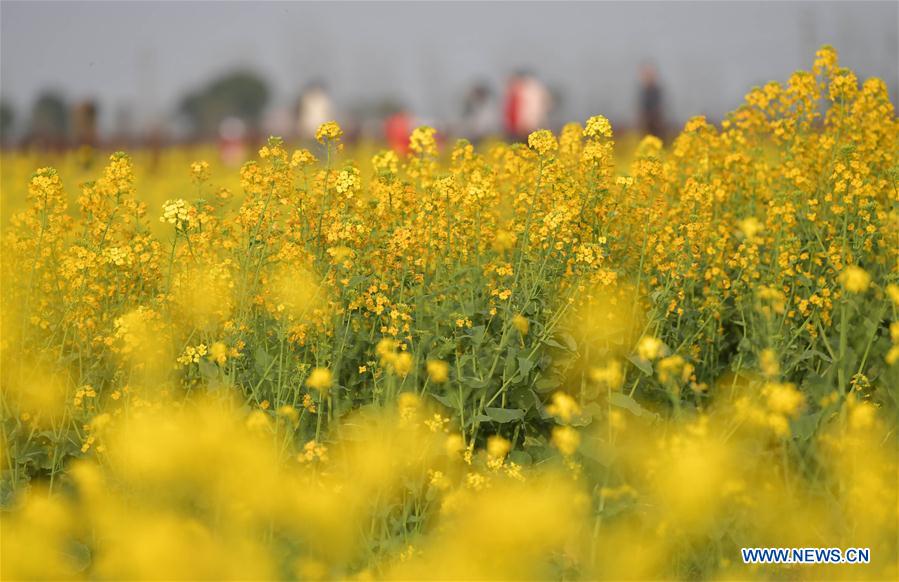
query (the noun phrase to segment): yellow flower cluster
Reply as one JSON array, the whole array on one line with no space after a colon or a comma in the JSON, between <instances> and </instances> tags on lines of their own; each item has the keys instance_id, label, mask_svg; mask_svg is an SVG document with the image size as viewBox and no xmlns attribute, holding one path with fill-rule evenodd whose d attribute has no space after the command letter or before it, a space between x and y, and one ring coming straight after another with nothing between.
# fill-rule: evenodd
<instances>
[{"instance_id":1,"label":"yellow flower cluster","mask_svg":"<svg viewBox=\"0 0 899 582\"><path fill-rule=\"evenodd\" d=\"M323 124L318 128L315 134L315 139L320 143L325 143L325 141L329 141L338 140L343 135L343 131L337 123L332 121Z\"/></svg>"},{"instance_id":2,"label":"yellow flower cluster","mask_svg":"<svg viewBox=\"0 0 899 582\"><path fill-rule=\"evenodd\" d=\"M160 218L160 222L172 224L180 228L184 228L191 223L190 203L183 199L167 200L163 206L163 213Z\"/></svg>"}]
</instances>

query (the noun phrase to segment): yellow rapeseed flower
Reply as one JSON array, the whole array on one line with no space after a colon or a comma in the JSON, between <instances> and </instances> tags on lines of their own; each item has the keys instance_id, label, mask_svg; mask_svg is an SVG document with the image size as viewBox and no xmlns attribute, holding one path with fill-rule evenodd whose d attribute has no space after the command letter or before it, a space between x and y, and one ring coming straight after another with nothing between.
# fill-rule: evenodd
<instances>
[{"instance_id":1,"label":"yellow rapeseed flower","mask_svg":"<svg viewBox=\"0 0 899 582\"><path fill-rule=\"evenodd\" d=\"M570 422L575 417L580 414L580 407L575 399L565 392L557 392L553 394L552 403L546 408L547 412L565 422Z\"/></svg>"},{"instance_id":2,"label":"yellow rapeseed flower","mask_svg":"<svg viewBox=\"0 0 899 582\"><path fill-rule=\"evenodd\" d=\"M839 281L848 292L855 293L861 293L867 290L870 284L871 279L869 274L863 269L857 266L852 265L843 270L839 277Z\"/></svg>"},{"instance_id":3,"label":"yellow rapeseed flower","mask_svg":"<svg viewBox=\"0 0 899 582\"><path fill-rule=\"evenodd\" d=\"M580 434L573 428L569 426L556 426L552 432L552 443L564 456L569 457L573 455L577 450L580 444Z\"/></svg>"},{"instance_id":4,"label":"yellow rapeseed flower","mask_svg":"<svg viewBox=\"0 0 899 582\"><path fill-rule=\"evenodd\" d=\"M430 381L437 384L445 383L448 379L449 375L449 365L447 362L440 360L433 359L427 361L426 368Z\"/></svg>"},{"instance_id":5,"label":"yellow rapeseed flower","mask_svg":"<svg viewBox=\"0 0 899 582\"><path fill-rule=\"evenodd\" d=\"M622 387L625 378L622 363L616 360L611 360L604 366L590 368L590 377L593 381L603 385L612 390L618 390Z\"/></svg>"},{"instance_id":6,"label":"yellow rapeseed flower","mask_svg":"<svg viewBox=\"0 0 899 582\"><path fill-rule=\"evenodd\" d=\"M555 152L558 148L558 144L554 135L548 130L543 129L532 132L528 137L528 143L529 147L536 151L540 156L546 156Z\"/></svg>"},{"instance_id":7,"label":"yellow rapeseed flower","mask_svg":"<svg viewBox=\"0 0 899 582\"><path fill-rule=\"evenodd\" d=\"M601 137L607 138L611 138L613 133L611 124L607 118L601 115L597 115L588 119L584 131L584 136L590 139L597 139Z\"/></svg>"},{"instance_id":8,"label":"yellow rapeseed flower","mask_svg":"<svg viewBox=\"0 0 899 582\"><path fill-rule=\"evenodd\" d=\"M333 121L329 121L320 125L315 134L315 139L320 143L324 144L326 140L337 140L343 135L343 131L337 122Z\"/></svg>"},{"instance_id":9,"label":"yellow rapeseed flower","mask_svg":"<svg viewBox=\"0 0 899 582\"><path fill-rule=\"evenodd\" d=\"M319 391L320 393L324 394L332 387L332 374L329 369L322 367L315 367L312 371L306 381L306 385L311 388Z\"/></svg>"},{"instance_id":10,"label":"yellow rapeseed flower","mask_svg":"<svg viewBox=\"0 0 899 582\"><path fill-rule=\"evenodd\" d=\"M886 286L886 291L887 295L893 304L897 307L899 307L899 285L891 283Z\"/></svg>"},{"instance_id":11,"label":"yellow rapeseed flower","mask_svg":"<svg viewBox=\"0 0 899 582\"><path fill-rule=\"evenodd\" d=\"M527 335L529 331L530 324L528 319L521 314L515 314L512 318L512 324L518 331L522 335Z\"/></svg>"},{"instance_id":12,"label":"yellow rapeseed flower","mask_svg":"<svg viewBox=\"0 0 899 582\"><path fill-rule=\"evenodd\" d=\"M488 438L487 443L487 450L488 456L494 459L502 459L511 451L511 442L499 435L493 435Z\"/></svg>"},{"instance_id":13,"label":"yellow rapeseed flower","mask_svg":"<svg viewBox=\"0 0 899 582\"><path fill-rule=\"evenodd\" d=\"M797 417L805 403L805 398L803 394L796 389L795 385L788 383L768 383L763 387L762 392L766 399L766 403L769 410L786 416Z\"/></svg>"},{"instance_id":14,"label":"yellow rapeseed flower","mask_svg":"<svg viewBox=\"0 0 899 582\"><path fill-rule=\"evenodd\" d=\"M637 351L640 358L647 361L652 361L659 357L663 353L664 345L659 339L651 336L645 336L638 342Z\"/></svg>"},{"instance_id":15,"label":"yellow rapeseed flower","mask_svg":"<svg viewBox=\"0 0 899 582\"><path fill-rule=\"evenodd\" d=\"M408 352L399 352L396 356L393 362L393 371L399 376L403 378L407 376L411 370L413 365L413 356Z\"/></svg>"}]
</instances>

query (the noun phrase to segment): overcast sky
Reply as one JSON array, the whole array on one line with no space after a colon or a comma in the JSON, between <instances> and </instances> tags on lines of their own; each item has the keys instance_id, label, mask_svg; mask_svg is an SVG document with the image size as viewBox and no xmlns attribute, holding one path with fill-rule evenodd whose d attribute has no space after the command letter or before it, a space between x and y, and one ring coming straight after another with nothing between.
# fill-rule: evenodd
<instances>
[{"instance_id":1,"label":"overcast sky","mask_svg":"<svg viewBox=\"0 0 899 582\"><path fill-rule=\"evenodd\" d=\"M654 60L660 69L671 115L679 119L701 112L717 117L737 105L750 86L772 80L785 80L793 69L810 68L815 47L826 42L838 47L842 63L856 70L860 77L879 76L886 81L896 103L899 68L899 2L644 2L418 3L184 2L24 2L1 0L0 11L0 95L12 103L21 120L37 93L55 87L71 99L99 98L102 126L109 127L118 109L129 106L138 120L173 112L180 96L221 72L239 66L256 67L272 85L275 107L291 104L305 82L316 77L327 81L339 106L346 108L388 97L406 101L423 118L445 119L458 115L462 96L473 81L485 78L499 91L504 77L513 68L530 67L564 95L559 120L582 119L599 111L622 123L633 121L637 67L642 60Z\"/></svg>"}]
</instances>

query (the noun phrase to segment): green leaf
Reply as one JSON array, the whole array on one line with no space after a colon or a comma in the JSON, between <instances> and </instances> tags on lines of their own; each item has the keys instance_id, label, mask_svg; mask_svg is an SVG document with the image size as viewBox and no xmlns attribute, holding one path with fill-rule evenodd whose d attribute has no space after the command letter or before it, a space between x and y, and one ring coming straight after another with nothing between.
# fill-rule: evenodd
<instances>
[{"instance_id":1,"label":"green leaf","mask_svg":"<svg viewBox=\"0 0 899 582\"><path fill-rule=\"evenodd\" d=\"M460 408L459 398L458 394L453 393L445 395L440 395L432 393L429 395L431 396L440 403L450 409L457 410Z\"/></svg>"},{"instance_id":2,"label":"green leaf","mask_svg":"<svg viewBox=\"0 0 899 582\"><path fill-rule=\"evenodd\" d=\"M67 548L62 553L69 561L74 570L78 572L84 572L90 565L92 560L92 556L90 548L84 544L76 541L70 541Z\"/></svg>"},{"instance_id":3,"label":"green leaf","mask_svg":"<svg viewBox=\"0 0 899 582\"><path fill-rule=\"evenodd\" d=\"M583 442L579 450L583 455L605 467L611 466L618 457L618 453L615 447L599 439L588 437Z\"/></svg>"},{"instance_id":4,"label":"green leaf","mask_svg":"<svg viewBox=\"0 0 899 582\"><path fill-rule=\"evenodd\" d=\"M464 378L460 380L463 386L467 387L473 390L482 390L488 387L491 382L491 378L486 378L482 380L477 378Z\"/></svg>"},{"instance_id":5,"label":"green leaf","mask_svg":"<svg viewBox=\"0 0 899 582\"><path fill-rule=\"evenodd\" d=\"M514 355L510 355L505 358L503 377L505 378L509 378L513 377L515 372L516 362Z\"/></svg>"},{"instance_id":6,"label":"green leaf","mask_svg":"<svg viewBox=\"0 0 899 582\"><path fill-rule=\"evenodd\" d=\"M534 361L522 356L518 356L518 362L519 372L521 375L521 377L526 377L531 370L533 369L534 365Z\"/></svg>"},{"instance_id":7,"label":"green leaf","mask_svg":"<svg viewBox=\"0 0 899 582\"><path fill-rule=\"evenodd\" d=\"M477 346L483 343L485 339L486 329L484 325L479 325L471 328L468 332L473 343L473 344Z\"/></svg>"},{"instance_id":8,"label":"green leaf","mask_svg":"<svg viewBox=\"0 0 899 582\"><path fill-rule=\"evenodd\" d=\"M559 386L561 382L558 378L552 377L544 377L536 380L535 386L538 392L545 393L553 390Z\"/></svg>"},{"instance_id":9,"label":"green leaf","mask_svg":"<svg viewBox=\"0 0 899 582\"><path fill-rule=\"evenodd\" d=\"M613 392L610 396L610 403L614 406L628 410L636 416L641 417L657 417L658 415L644 408L635 400L629 396L619 392Z\"/></svg>"},{"instance_id":10,"label":"green leaf","mask_svg":"<svg viewBox=\"0 0 899 582\"><path fill-rule=\"evenodd\" d=\"M801 362L805 360L816 358L820 358L828 363L832 362L832 358L828 355L820 351L812 349L808 349L801 355L795 359L792 363L790 367L792 367Z\"/></svg>"},{"instance_id":11,"label":"green leaf","mask_svg":"<svg viewBox=\"0 0 899 582\"><path fill-rule=\"evenodd\" d=\"M540 397L536 391L531 389L527 389L532 399L534 408L536 409L541 419L545 420L553 417L547 412L545 407Z\"/></svg>"},{"instance_id":12,"label":"green leaf","mask_svg":"<svg viewBox=\"0 0 899 582\"><path fill-rule=\"evenodd\" d=\"M546 345L560 349L566 349L566 347L557 341L553 339L549 338L550 339L546 339L543 343Z\"/></svg>"},{"instance_id":13,"label":"green leaf","mask_svg":"<svg viewBox=\"0 0 899 582\"><path fill-rule=\"evenodd\" d=\"M254 352L254 369L259 375L264 377L268 371L269 367L273 360L273 359L266 351L263 346L259 345Z\"/></svg>"},{"instance_id":14,"label":"green leaf","mask_svg":"<svg viewBox=\"0 0 899 582\"><path fill-rule=\"evenodd\" d=\"M577 352L577 343L574 337L569 333L562 333L560 336L565 343L567 348L572 352Z\"/></svg>"},{"instance_id":15,"label":"green leaf","mask_svg":"<svg viewBox=\"0 0 899 582\"><path fill-rule=\"evenodd\" d=\"M219 370L217 365L211 362L206 359L201 359L198 364L199 372L204 378L208 380L212 380L217 379L219 374Z\"/></svg>"},{"instance_id":16,"label":"green leaf","mask_svg":"<svg viewBox=\"0 0 899 582\"><path fill-rule=\"evenodd\" d=\"M485 412L494 422L505 423L522 419L525 415L525 411L518 409L509 409L488 407Z\"/></svg>"},{"instance_id":17,"label":"green leaf","mask_svg":"<svg viewBox=\"0 0 899 582\"><path fill-rule=\"evenodd\" d=\"M533 464L533 459L531 455L524 451L518 450L517 449L512 451L509 455L509 460L519 465L526 466Z\"/></svg>"},{"instance_id":18,"label":"green leaf","mask_svg":"<svg viewBox=\"0 0 899 582\"><path fill-rule=\"evenodd\" d=\"M571 425L580 427L587 426L592 423L593 419L603 416L604 409L598 403L592 402L583 407L581 414L575 418L571 420Z\"/></svg>"},{"instance_id":19,"label":"green leaf","mask_svg":"<svg viewBox=\"0 0 899 582\"><path fill-rule=\"evenodd\" d=\"M647 376L652 376L653 370L651 363L638 357L630 354L627 358L631 363Z\"/></svg>"},{"instance_id":20,"label":"green leaf","mask_svg":"<svg viewBox=\"0 0 899 582\"><path fill-rule=\"evenodd\" d=\"M801 416L792 423L793 431L797 438L802 441L805 441L811 438L816 432L822 412L818 410L818 412Z\"/></svg>"}]
</instances>

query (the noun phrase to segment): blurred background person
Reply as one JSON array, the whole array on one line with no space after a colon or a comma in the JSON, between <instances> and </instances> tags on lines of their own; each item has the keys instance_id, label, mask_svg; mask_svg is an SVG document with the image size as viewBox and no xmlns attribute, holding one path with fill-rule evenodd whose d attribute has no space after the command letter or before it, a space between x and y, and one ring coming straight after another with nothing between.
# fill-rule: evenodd
<instances>
[{"instance_id":1,"label":"blurred background person","mask_svg":"<svg viewBox=\"0 0 899 582\"><path fill-rule=\"evenodd\" d=\"M414 120L410 111L405 106L398 106L395 110L386 117L384 124L384 135L389 147L398 154L403 155L407 154L409 150L409 139L413 126Z\"/></svg>"},{"instance_id":2,"label":"blurred background person","mask_svg":"<svg viewBox=\"0 0 899 582\"><path fill-rule=\"evenodd\" d=\"M78 103L73 109L73 131L74 145L77 147L87 146L93 148L98 145L97 121L98 111L97 105L95 101L91 99L87 99Z\"/></svg>"},{"instance_id":3,"label":"blurred background person","mask_svg":"<svg viewBox=\"0 0 899 582\"><path fill-rule=\"evenodd\" d=\"M518 134L524 140L532 132L538 129L547 128L549 117L553 104L552 96L546 85L533 73L529 73L524 76L521 88L519 115L518 114L519 129Z\"/></svg>"},{"instance_id":4,"label":"blurred background person","mask_svg":"<svg viewBox=\"0 0 899 582\"><path fill-rule=\"evenodd\" d=\"M645 61L639 68L639 118L640 128L644 133L663 138L665 133L663 104L663 94L658 77L658 72L654 64Z\"/></svg>"},{"instance_id":5,"label":"blurred background person","mask_svg":"<svg viewBox=\"0 0 899 582\"><path fill-rule=\"evenodd\" d=\"M230 116L221 121L218 128L218 145L220 158L225 165L234 167L239 165L244 162L248 154L248 132L246 123L240 118L236 116Z\"/></svg>"},{"instance_id":6,"label":"blurred background person","mask_svg":"<svg viewBox=\"0 0 899 582\"><path fill-rule=\"evenodd\" d=\"M519 123L521 103L521 95L523 83L523 74L519 72L514 72L507 80L503 108L503 119L505 132L508 139L513 140L519 139Z\"/></svg>"},{"instance_id":7,"label":"blurred background person","mask_svg":"<svg viewBox=\"0 0 899 582\"><path fill-rule=\"evenodd\" d=\"M72 112L72 130L73 144L77 149L77 159L82 168L87 169L94 163L94 151L99 145L97 125L98 109L96 102L91 99L85 99L74 106Z\"/></svg>"},{"instance_id":8,"label":"blurred background person","mask_svg":"<svg viewBox=\"0 0 899 582\"><path fill-rule=\"evenodd\" d=\"M477 82L470 90L464 102L462 125L462 134L475 144L496 133L498 129L498 119L497 108L493 98L493 94L489 86L484 82Z\"/></svg>"},{"instance_id":9,"label":"blurred background person","mask_svg":"<svg viewBox=\"0 0 899 582\"><path fill-rule=\"evenodd\" d=\"M532 131L547 127L548 117L552 107L552 97L546 86L534 73L527 71L521 71L512 75L508 81L504 109L506 131L510 139L523 142Z\"/></svg>"},{"instance_id":10,"label":"blurred background person","mask_svg":"<svg viewBox=\"0 0 899 582\"><path fill-rule=\"evenodd\" d=\"M120 102L115 109L113 126L112 131L106 143L116 150L126 150L131 149L136 146L135 135L135 123L134 110L130 103L124 102Z\"/></svg>"},{"instance_id":11,"label":"blurred background person","mask_svg":"<svg viewBox=\"0 0 899 582\"><path fill-rule=\"evenodd\" d=\"M325 122L334 120L334 110L332 101L324 84L316 81L308 85L300 97L298 116L298 128L300 140L312 141L319 126Z\"/></svg>"}]
</instances>

